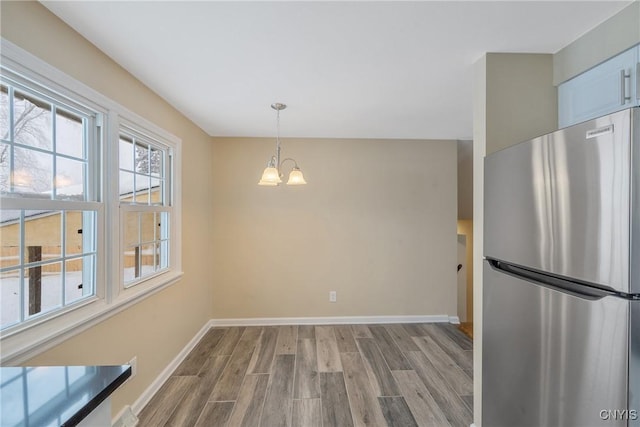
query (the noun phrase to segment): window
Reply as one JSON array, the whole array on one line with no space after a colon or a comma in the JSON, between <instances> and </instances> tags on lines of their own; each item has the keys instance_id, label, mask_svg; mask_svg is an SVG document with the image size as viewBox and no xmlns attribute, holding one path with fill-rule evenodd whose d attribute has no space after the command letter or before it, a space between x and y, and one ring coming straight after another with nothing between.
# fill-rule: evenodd
<instances>
[{"instance_id":1,"label":"window","mask_svg":"<svg viewBox=\"0 0 640 427\"><path fill-rule=\"evenodd\" d=\"M181 278L180 213L180 140L167 132L25 52L4 39L0 41L0 363L19 363L41 352L44 344L52 346Z\"/></svg>"},{"instance_id":2,"label":"window","mask_svg":"<svg viewBox=\"0 0 640 427\"><path fill-rule=\"evenodd\" d=\"M171 210L169 190L170 186L172 151L158 141L139 134L134 130L122 127L119 139L119 198L122 215L123 237L122 269L125 286L131 286L141 279L155 274L168 268L170 264L169 253L170 246L169 229Z\"/></svg>"},{"instance_id":3,"label":"window","mask_svg":"<svg viewBox=\"0 0 640 427\"><path fill-rule=\"evenodd\" d=\"M3 208L0 226L0 239L2 243L1 271L2 293L1 328L4 329L45 313L72 305L95 295L96 249L95 244L96 226L96 211L54 210L12 210Z\"/></svg>"},{"instance_id":4,"label":"window","mask_svg":"<svg viewBox=\"0 0 640 427\"><path fill-rule=\"evenodd\" d=\"M97 113L79 107L33 84L27 87L5 71L0 82L0 193L3 197L0 212L0 276L2 283L1 293L0 328L4 329L41 315L73 305L95 295L97 212L97 193L94 189L93 170L99 166L99 160L89 145L98 143Z\"/></svg>"}]
</instances>

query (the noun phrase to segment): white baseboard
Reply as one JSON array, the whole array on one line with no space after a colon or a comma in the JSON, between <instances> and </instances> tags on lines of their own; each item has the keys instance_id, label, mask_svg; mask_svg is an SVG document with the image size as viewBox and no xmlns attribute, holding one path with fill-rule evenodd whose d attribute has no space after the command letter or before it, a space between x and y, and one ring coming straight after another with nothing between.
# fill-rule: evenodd
<instances>
[{"instance_id":1,"label":"white baseboard","mask_svg":"<svg viewBox=\"0 0 640 427\"><path fill-rule=\"evenodd\" d=\"M222 326L261 326L284 325L321 325L344 324L377 324L400 323L448 323L459 324L458 316L438 315L411 315L409 316L355 316L333 317L298 317L276 318L241 318L213 319L209 322L211 326L221 327Z\"/></svg>"},{"instance_id":2,"label":"white baseboard","mask_svg":"<svg viewBox=\"0 0 640 427\"><path fill-rule=\"evenodd\" d=\"M438 315L414 315L412 316L357 316L335 317L305 317L273 318L244 318L210 319L199 331L131 406L125 406L112 421L112 426L132 427L137 424L137 416L171 375L198 343L211 327L238 326L261 326L284 325L321 325L344 324L379 324L402 323L446 323L459 324L458 316Z\"/></svg>"},{"instance_id":3,"label":"white baseboard","mask_svg":"<svg viewBox=\"0 0 640 427\"><path fill-rule=\"evenodd\" d=\"M131 426L136 424L131 424L132 414L137 424L137 416L166 381L170 377L173 372L194 348L212 326L211 321L208 321L180 352L165 368L158 376L130 407L126 407L113 419L112 426Z\"/></svg>"}]
</instances>

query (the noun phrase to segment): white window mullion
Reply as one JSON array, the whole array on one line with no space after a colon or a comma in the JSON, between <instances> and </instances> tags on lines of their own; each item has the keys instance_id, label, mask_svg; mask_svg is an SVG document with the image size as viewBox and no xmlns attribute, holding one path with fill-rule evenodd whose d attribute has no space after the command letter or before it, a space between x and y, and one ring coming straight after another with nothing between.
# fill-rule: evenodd
<instances>
[{"instance_id":1,"label":"white window mullion","mask_svg":"<svg viewBox=\"0 0 640 427\"><path fill-rule=\"evenodd\" d=\"M99 210L103 204L97 202L66 201L42 199L16 198L12 197L2 197L2 209L13 210L23 209L28 210Z\"/></svg>"},{"instance_id":2,"label":"white window mullion","mask_svg":"<svg viewBox=\"0 0 640 427\"><path fill-rule=\"evenodd\" d=\"M134 276L137 281L143 277L142 271L143 267L142 262L143 235L143 231L142 227L144 226L142 219L142 215L138 212L137 214L138 232L137 247L136 245L137 251L135 263L136 262L138 266L138 276Z\"/></svg>"},{"instance_id":3,"label":"white window mullion","mask_svg":"<svg viewBox=\"0 0 640 427\"><path fill-rule=\"evenodd\" d=\"M102 168L103 176L112 178L105 179L102 186L105 205L105 215L102 227L105 265L110 267L102 271L105 285L104 292L106 302L111 303L117 299L122 288L122 278L120 273L123 261L120 255L120 244L122 240L121 213L119 206L119 183L120 179L118 154L119 150L119 135L118 114L114 111L110 111L108 115L102 118L107 122L102 124L106 143L102 144L101 151L103 157Z\"/></svg>"},{"instance_id":4,"label":"white window mullion","mask_svg":"<svg viewBox=\"0 0 640 427\"><path fill-rule=\"evenodd\" d=\"M20 322L22 322L26 319L25 308L27 303L26 298L24 278L25 274L24 264L23 259L25 248L25 231L24 210L20 210L20 217L19 228L20 236L19 253L20 275L18 283L19 283L20 303Z\"/></svg>"},{"instance_id":5,"label":"white window mullion","mask_svg":"<svg viewBox=\"0 0 640 427\"><path fill-rule=\"evenodd\" d=\"M61 267L61 299L63 307L66 303L66 282L67 278L66 275L67 253L67 247L66 243L67 237L67 219L68 211L62 211L60 216L61 224L61 254L62 258Z\"/></svg>"},{"instance_id":6,"label":"white window mullion","mask_svg":"<svg viewBox=\"0 0 640 427\"><path fill-rule=\"evenodd\" d=\"M52 160L52 169L51 190L52 199L57 199L57 185L56 181L58 176L57 169L57 164L58 164L56 156L57 151L56 130L57 123L56 116L56 106L53 104L51 104L50 115L51 113L51 130L52 152L51 158Z\"/></svg>"},{"instance_id":7,"label":"white window mullion","mask_svg":"<svg viewBox=\"0 0 640 427\"><path fill-rule=\"evenodd\" d=\"M112 164L107 147L112 144L107 143L111 136L108 126L105 122L105 114L98 114L92 116L89 120L93 125L85 136L86 160L94 159L94 167L89 169L86 174L87 186L89 190L88 198L101 202L95 215L84 215L88 217L83 221L83 227L88 225L97 230L97 234L83 235L83 244L89 245L96 254L90 257L84 256L83 261L83 296L87 292L84 288L84 283L90 282L94 284L93 293L110 304L112 295L110 289L114 285L111 285L108 266L111 261L109 254L110 243L107 239L108 233L105 228L111 225L110 220L109 195L111 180L106 177L115 176L108 168Z\"/></svg>"},{"instance_id":8,"label":"white window mullion","mask_svg":"<svg viewBox=\"0 0 640 427\"><path fill-rule=\"evenodd\" d=\"M14 181L13 176L15 168L14 151L14 142L15 134L14 123L15 119L14 104L14 90L12 86L8 86L9 118L9 161L9 191L12 192L14 191Z\"/></svg>"},{"instance_id":9,"label":"white window mullion","mask_svg":"<svg viewBox=\"0 0 640 427\"><path fill-rule=\"evenodd\" d=\"M123 203L120 207L121 210L128 212L171 212L172 208L170 206L150 205L137 205L127 204Z\"/></svg>"},{"instance_id":10,"label":"white window mullion","mask_svg":"<svg viewBox=\"0 0 640 427\"><path fill-rule=\"evenodd\" d=\"M14 106L13 108L14 102L14 90L12 86L7 86L8 100L9 116L9 120L8 128L9 130L8 139L12 144L14 140Z\"/></svg>"},{"instance_id":11,"label":"white window mullion","mask_svg":"<svg viewBox=\"0 0 640 427\"><path fill-rule=\"evenodd\" d=\"M169 150L166 155L163 163L164 163L163 167L165 172L164 183L164 193L163 197L166 203L172 206L174 205L173 198L172 181L172 177L174 173L173 162L173 150Z\"/></svg>"},{"instance_id":12,"label":"white window mullion","mask_svg":"<svg viewBox=\"0 0 640 427\"><path fill-rule=\"evenodd\" d=\"M83 133L83 146L84 160L94 159L99 154L99 150L94 147L95 143L99 141L98 134L101 129L97 124L95 118L83 118L83 122L88 122ZM98 178L102 171L101 163L96 169L85 166L84 175L84 182L86 189L85 196L85 200L94 200L105 201L98 197L99 193L97 186L99 182ZM94 129L93 123L96 125Z\"/></svg>"},{"instance_id":13,"label":"white window mullion","mask_svg":"<svg viewBox=\"0 0 640 427\"><path fill-rule=\"evenodd\" d=\"M182 235L182 205L181 201L182 187L182 159L182 148L181 144L177 144L170 152L170 172L171 179L170 188L171 220L169 225L169 238L171 243L168 249L170 260L170 265L177 271L182 271L182 243L181 239Z\"/></svg>"},{"instance_id":14,"label":"white window mullion","mask_svg":"<svg viewBox=\"0 0 640 427\"><path fill-rule=\"evenodd\" d=\"M97 246L96 235L93 233L86 233L84 228L89 228L98 231L99 229L97 222L100 212L83 212L82 227L83 232L82 237L83 246L91 249L87 250L83 250L84 254L82 262L83 264L82 278L83 290L83 296L86 296L88 283L92 283L92 289L89 289L99 296L103 296L104 294L97 279L98 278L96 270L98 260L96 258L100 252ZM87 262L87 258L93 260L89 265L85 265ZM92 253L95 254L89 257L88 253ZM89 269L84 268L89 266Z\"/></svg>"},{"instance_id":15,"label":"white window mullion","mask_svg":"<svg viewBox=\"0 0 640 427\"><path fill-rule=\"evenodd\" d=\"M93 269L91 272L91 277L83 277L83 281L92 279L95 287L94 290L96 296L102 299L106 302L109 302L109 277L107 274L109 264L108 251L109 244L107 238L108 234L105 230L108 218L104 204L95 213L87 219L87 223L96 230L96 233L86 237L87 241L91 246L95 254L91 257Z\"/></svg>"}]
</instances>

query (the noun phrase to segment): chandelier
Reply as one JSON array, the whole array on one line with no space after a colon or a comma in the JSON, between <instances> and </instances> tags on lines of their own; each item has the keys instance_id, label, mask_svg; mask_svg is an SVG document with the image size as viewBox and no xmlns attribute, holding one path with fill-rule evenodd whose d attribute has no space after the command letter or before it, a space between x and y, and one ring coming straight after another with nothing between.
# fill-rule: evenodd
<instances>
[{"instance_id":1,"label":"chandelier","mask_svg":"<svg viewBox=\"0 0 640 427\"><path fill-rule=\"evenodd\" d=\"M267 186L276 186L280 184L284 175L282 171L282 167L285 162L290 161L294 164L288 178L287 185L302 185L307 184L302 173L297 163L294 159L290 158L281 159L280 126L280 111L285 109L287 106L281 103L275 103L271 105L272 109L276 110L277 114L276 152L269 160L260 180L258 185Z\"/></svg>"}]
</instances>

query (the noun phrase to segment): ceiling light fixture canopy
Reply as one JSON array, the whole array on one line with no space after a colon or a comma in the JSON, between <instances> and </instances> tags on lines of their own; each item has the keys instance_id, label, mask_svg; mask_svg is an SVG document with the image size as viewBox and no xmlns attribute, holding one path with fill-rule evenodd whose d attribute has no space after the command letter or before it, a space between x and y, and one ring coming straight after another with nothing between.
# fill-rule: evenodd
<instances>
[{"instance_id":1,"label":"ceiling light fixture canopy","mask_svg":"<svg viewBox=\"0 0 640 427\"><path fill-rule=\"evenodd\" d=\"M294 165L289 175L286 185L302 185L307 184L302 173L296 161L291 158L286 158L281 161L280 126L280 111L285 109L287 106L281 103L275 103L270 106L277 112L277 124L276 147L276 151L269 161L258 184L264 186L276 186L282 183L282 177L284 176L282 172L282 165L287 161L292 161Z\"/></svg>"}]
</instances>

